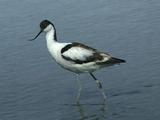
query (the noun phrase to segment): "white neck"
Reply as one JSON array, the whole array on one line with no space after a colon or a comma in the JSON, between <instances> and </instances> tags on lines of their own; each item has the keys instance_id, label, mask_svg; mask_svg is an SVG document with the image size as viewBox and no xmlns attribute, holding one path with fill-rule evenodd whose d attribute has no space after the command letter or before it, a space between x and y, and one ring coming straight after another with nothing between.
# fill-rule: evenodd
<instances>
[{"instance_id":1,"label":"white neck","mask_svg":"<svg viewBox=\"0 0 160 120\"><path fill-rule=\"evenodd\" d=\"M55 29L53 27L51 30L46 32L46 36L47 46L49 47L53 45L53 44L57 42L55 36L56 32L55 34Z\"/></svg>"}]
</instances>

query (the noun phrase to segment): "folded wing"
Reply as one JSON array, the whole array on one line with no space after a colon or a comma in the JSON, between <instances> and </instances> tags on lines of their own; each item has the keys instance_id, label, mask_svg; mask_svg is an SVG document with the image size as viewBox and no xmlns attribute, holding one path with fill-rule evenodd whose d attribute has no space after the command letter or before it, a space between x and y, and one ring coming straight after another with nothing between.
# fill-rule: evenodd
<instances>
[{"instance_id":1,"label":"folded wing","mask_svg":"<svg viewBox=\"0 0 160 120\"><path fill-rule=\"evenodd\" d=\"M79 43L72 43L70 44L69 44L66 46L61 50L61 54L63 58L69 61L71 61L77 64L82 64L92 62L98 62L103 61L104 63L105 59L109 59L111 57L108 55L100 52L95 49L92 48Z\"/></svg>"}]
</instances>

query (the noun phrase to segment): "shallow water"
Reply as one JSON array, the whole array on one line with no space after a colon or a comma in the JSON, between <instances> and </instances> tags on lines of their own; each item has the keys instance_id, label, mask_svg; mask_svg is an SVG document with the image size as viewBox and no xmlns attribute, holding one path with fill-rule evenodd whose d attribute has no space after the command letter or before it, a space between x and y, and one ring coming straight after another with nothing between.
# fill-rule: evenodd
<instances>
[{"instance_id":1,"label":"shallow water","mask_svg":"<svg viewBox=\"0 0 160 120\"><path fill-rule=\"evenodd\" d=\"M159 94L160 88L160 58L159 54L160 48L160 44L159 40L160 36L160 2L157 0L136 0L132 1L124 0L100 0L84 1L72 0L68 1L62 0L57 1L53 0L42 0L36 1L28 0L24 1L16 0L12 1L6 0L0 0L0 27L1 25L0 36L1 41L0 48L0 96L0 120L75 120L148 120L157 120L160 116L160 98ZM89 75L81 75L83 87L80 106L75 104L75 100L77 92L77 85L76 76L72 73L62 69L52 59L47 50L43 34L35 42L29 42L26 40L33 38L39 31L39 23L44 19L48 19L56 25L58 40L64 42L70 42L74 41L83 43L103 51L105 51L112 55L112 56L125 59L128 62L119 66L115 66L99 70L95 72L95 76L103 83L104 90L108 97L107 104L103 106L102 98L95 83Z\"/></svg>"}]
</instances>

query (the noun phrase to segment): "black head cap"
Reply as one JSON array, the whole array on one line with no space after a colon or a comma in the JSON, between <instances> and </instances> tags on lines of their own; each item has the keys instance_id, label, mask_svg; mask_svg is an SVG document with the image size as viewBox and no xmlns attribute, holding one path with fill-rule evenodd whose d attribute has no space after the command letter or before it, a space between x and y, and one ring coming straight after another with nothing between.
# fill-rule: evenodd
<instances>
[{"instance_id":1,"label":"black head cap","mask_svg":"<svg viewBox=\"0 0 160 120\"><path fill-rule=\"evenodd\" d=\"M50 21L46 20L44 20L40 23L40 26L41 30L44 30L50 23L53 27L53 25Z\"/></svg>"},{"instance_id":2,"label":"black head cap","mask_svg":"<svg viewBox=\"0 0 160 120\"><path fill-rule=\"evenodd\" d=\"M40 29L40 32L32 39L28 41L32 41L36 39L44 30L48 25L52 25L54 27L54 26L51 22L47 20L43 20L40 24L41 31ZM54 35L56 41L56 32ZM55 29L56 28L54 28L54 29Z\"/></svg>"}]
</instances>

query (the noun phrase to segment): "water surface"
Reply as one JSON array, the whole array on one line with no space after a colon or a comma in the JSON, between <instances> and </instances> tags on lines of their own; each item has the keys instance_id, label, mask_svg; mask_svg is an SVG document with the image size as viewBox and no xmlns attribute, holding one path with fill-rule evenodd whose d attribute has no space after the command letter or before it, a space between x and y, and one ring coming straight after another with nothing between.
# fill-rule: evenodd
<instances>
[{"instance_id":1,"label":"water surface","mask_svg":"<svg viewBox=\"0 0 160 120\"><path fill-rule=\"evenodd\" d=\"M156 0L136 0L132 1L124 0L94 0L90 1L82 0L81 1L75 0L66 1L64 0L42 0L36 1L28 0L24 1L18 0L11 1L7 0L0 0L0 27L1 25L0 36L1 41L0 48L0 104L0 120L108 120L145 120L158 119L160 116L160 98L159 94L160 88L160 58L159 54L160 48L160 44L159 40L160 36L160 1ZM103 106L102 98L95 83L89 75L81 75L83 89L80 106L75 104L75 100L77 92L77 83L75 74L64 70L55 63L49 54L46 47L46 42L43 34L35 42L29 42L26 40L33 38L39 31L39 24L44 18L54 22L57 31L58 41L65 42L79 42L83 43L110 54L115 57L126 59L127 63L117 66L106 68L95 72L95 76L103 83L104 90L108 98L107 104Z\"/></svg>"}]
</instances>

